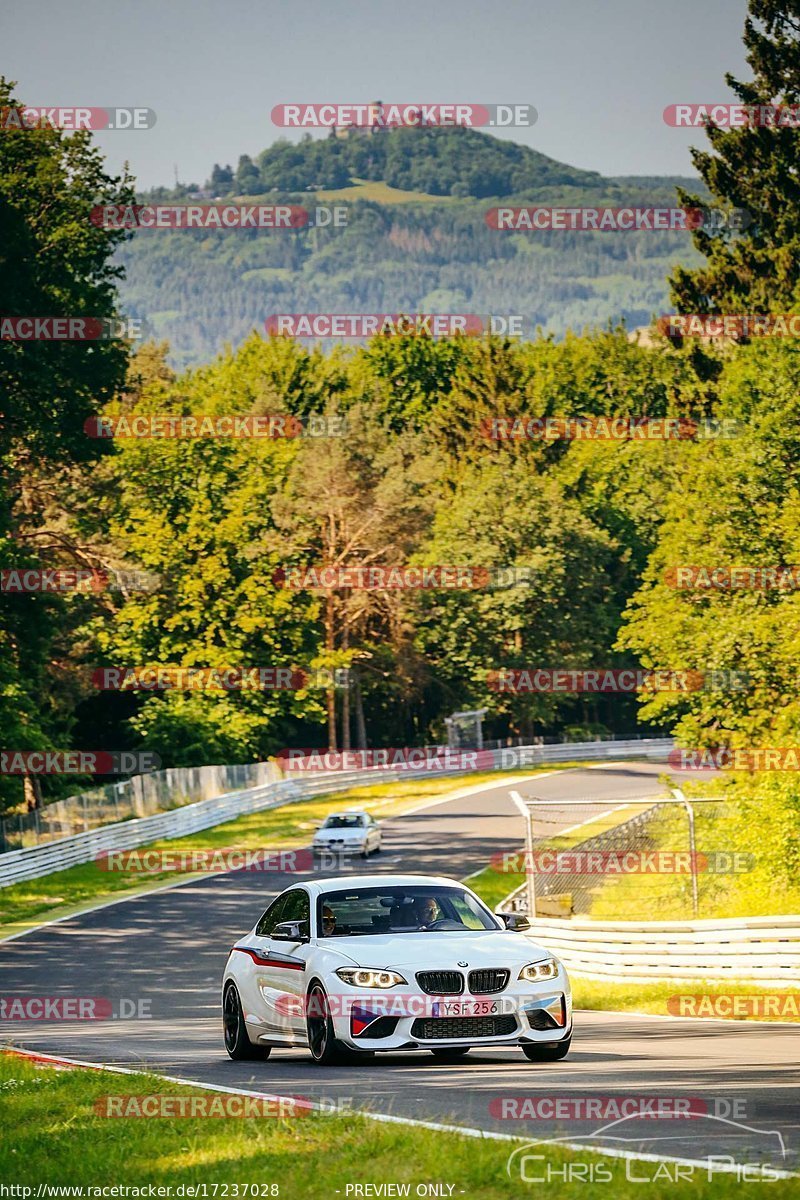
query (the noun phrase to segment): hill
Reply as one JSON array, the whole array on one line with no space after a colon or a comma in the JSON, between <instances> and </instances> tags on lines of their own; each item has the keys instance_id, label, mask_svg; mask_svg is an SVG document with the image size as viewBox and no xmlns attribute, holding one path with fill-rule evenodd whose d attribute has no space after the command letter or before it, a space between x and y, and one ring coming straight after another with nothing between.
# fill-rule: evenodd
<instances>
[{"instance_id":1,"label":"hill","mask_svg":"<svg viewBox=\"0 0 800 1200\"><path fill-rule=\"evenodd\" d=\"M677 183L697 188L694 180L659 178L617 180L562 164L531 149L467 129L399 130L371 135L275 143L252 160L243 155L235 171L216 165L204 190L192 185L151 191L142 200L229 199L312 204L347 204L347 225L342 228L297 229L290 232L255 230L141 232L119 252L127 276L120 290L126 314L141 318L146 334L170 340L176 366L206 362L227 343L236 345L274 313L416 311L523 315L528 331L538 326L559 337L566 329L626 320L631 325L645 324L668 303L664 278L673 261L695 262L686 233L507 233L488 228L485 213L497 201L552 205L673 205Z\"/></svg>"},{"instance_id":2,"label":"hill","mask_svg":"<svg viewBox=\"0 0 800 1200\"><path fill-rule=\"evenodd\" d=\"M559 162L528 147L501 140L473 129L455 127L416 129L408 128L386 129L372 135L354 133L342 138L330 136L314 139L307 133L299 143L280 138L255 158L242 154L236 170L216 164L206 186L218 195L236 194L262 195L271 191L296 192L348 187L353 179L384 183L399 190L420 192L432 196L503 197L542 187L592 186L603 181L599 173L580 170Z\"/></svg>"}]
</instances>

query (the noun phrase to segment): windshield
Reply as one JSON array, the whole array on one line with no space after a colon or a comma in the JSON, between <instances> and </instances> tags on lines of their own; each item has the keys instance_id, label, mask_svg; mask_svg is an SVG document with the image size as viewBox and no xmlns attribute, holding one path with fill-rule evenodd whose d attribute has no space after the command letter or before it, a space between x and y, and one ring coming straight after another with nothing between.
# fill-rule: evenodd
<instances>
[{"instance_id":1,"label":"windshield","mask_svg":"<svg viewBox=\"0 0 800 1200\"><path fill-rule=\"evenodd\" d=\"M365 817L358 814L344 814L340 815L329 816L322 827L326 829L333 828L354 828L363 827L365 823Z\"/></svg>"},{"instance_id":2,"label":"windshield","mask_svg":"<svg viewBox=\"0 0 800 1200\"><path fill-rule=\"evenodd\" d=\"M498 929L496 918L474 897L459 887L386 885L333 891L323 894L318 901L318 929L321 936L326 937L425 932L458 932Z\"/></svg>"}]
</instances>

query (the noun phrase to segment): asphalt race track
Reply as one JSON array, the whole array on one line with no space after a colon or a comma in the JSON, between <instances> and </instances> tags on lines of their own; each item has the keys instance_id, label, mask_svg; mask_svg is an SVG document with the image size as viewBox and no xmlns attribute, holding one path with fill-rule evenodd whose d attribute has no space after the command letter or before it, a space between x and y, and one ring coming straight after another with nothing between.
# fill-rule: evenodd
<instances>
[{"instance_id":1,"label":"asphalt race track","mask_svg":"<svg viewBox=\"0 0 800 1200\"><path fill-rule=\"evenodd\" d=\"M385 1113L534 1138L557 1138L695 1160L712 1153L751 1163L765 1159L788 1170L800 1170L800 1041L796 1026L678 1019L591 1012L576 1012L574 1045L567 1061L550 1065L528 1063L519 1050L474 1051L459 1065L443 1065L427 1053L378 1055L355 1067L318 1068L302 1051L275 1051L266 1063L233 1063L224 1053L219 1012L219 982L230 944L253 925L271 897L299 876L236 871L123 901L0 944L2 995L90 996L149 1003L151 1018L80 1022L1 1022L0 1040L14 1045L93 1062L125 1065L217 1085L298 1096ZM520 846L524 828L504 783L385 822L383 853L372 860L369 870L446 874L460 879L485 865L492 854ZM626 800L659 795L661 764L625 763L534 777L517 788L521 793L564 802L562 828L592 815L587 807L578 817L570 799L593 797L598 813ZM690 1098L693 1110L709 1114L693 1121L635 1120L596 1134L608 1122L579 1109L588 1099L623 1097ZM563 1097L575 1102L559 1120L514 1115L514 1104L521 1099ZM776 1151L776 1131L783 1137L786 1158ZM365 870L357 858L353 870Z\"/></svg>"}]
</instances>

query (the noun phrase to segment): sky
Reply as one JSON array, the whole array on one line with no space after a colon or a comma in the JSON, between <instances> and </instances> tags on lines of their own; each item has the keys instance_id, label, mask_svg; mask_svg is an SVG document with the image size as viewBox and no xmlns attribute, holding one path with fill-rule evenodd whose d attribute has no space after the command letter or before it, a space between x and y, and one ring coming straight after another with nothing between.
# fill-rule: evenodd
<instances>
[{"instance_id":1,"label":"sky","mask_svg":"<svg viewBox=\"0 0 800 1200\"><path fill-rule=\"evenodd\" d=\"M0 73L18 82L17 97L29 105L149 107L158 115L152 129L100 132L96 138L115 174L127 160L140 188L181 181L203 184L214 162L236 164L241 153L253 156L287 132L273 126L270 111L278 103L352 102L532 104L539 114L536 125L502 134L571 165L609 175L691 175L690 145L704 145L703 131L667 127L662 112L668 104L722 102L735 98L724 83L725 72L748 78L741 39L747 0L547 0L206 0L40 0L32 6L0 0Z\"/></svg>"}]
</instances>

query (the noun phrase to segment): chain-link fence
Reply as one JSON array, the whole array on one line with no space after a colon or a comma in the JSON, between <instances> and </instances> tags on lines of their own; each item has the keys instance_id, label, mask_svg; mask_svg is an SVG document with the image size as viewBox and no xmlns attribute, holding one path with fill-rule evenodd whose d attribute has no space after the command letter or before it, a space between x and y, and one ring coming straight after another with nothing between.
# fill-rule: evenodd
<instances>
[{"instance_id":1,"label":"chain-link fence","mask_svg":"<svg viewBox=\"0 0 800 1200\"><path fill-rule=\"evenodd\" d=\"M581 916L603 921L662 920L723 917L751 913L780 911L779 907L770 907L769 872L749 835L740 804L726 797L695 797L689 800L678 789L662 798L642 800L574 800L559 802L518 798L529 819L526 850L513 850L493 863L496 869L508 872L513 909L528 912L534 898L537 916L555 917Z\"/></svg>"},{"instance_id":2,"label":"chain-link fence","mask_svg":"<svg viewBox=\"0 0 800 1200\"><path fill-rule=\"evenodd\" d=\"M115 822L150 816L201 800L211 799L227 793L276 781L281 777L281 772L273 761L241 765L215 765L169 769L136 776L96 788L26 813L12 814L0 820L0 852L32 846L81 833Z\"/></svg>"}]
</instances>

